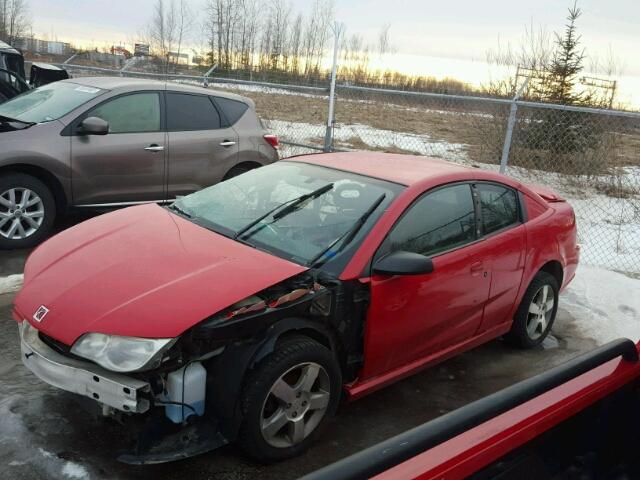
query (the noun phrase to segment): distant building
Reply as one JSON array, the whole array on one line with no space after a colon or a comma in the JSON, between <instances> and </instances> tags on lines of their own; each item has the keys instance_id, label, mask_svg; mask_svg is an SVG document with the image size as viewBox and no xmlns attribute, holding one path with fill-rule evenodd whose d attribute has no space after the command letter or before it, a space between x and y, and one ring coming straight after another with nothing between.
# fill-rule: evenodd
<instances>
[{"instance_id":1,"label":"distant building","mask_svg":"<svg viewBox=\"0 0 640 480\"><path fill-rule=\"evenodd\" d=\"M14 47L24 51L43 54L66 55L72 53L72 49L70 43L37 39L32 37L19 37L14 42Z\"/></svg>"},{"instance_id":2,"label":"distant building","mask_svg":"<svg viewBox=\"0 0 640 480\"><path fill-rule=\"evenodd\" d=\"M134 56L150 56L150 45L146 44L139 43L135 43L134 46Z\"/></svg>"},{"instance_id":3,"label":"distant building","mask_svg":"<svg viewBox=\"0 0 640 480\"><path fill-rule=\"evenodd\" d=\"M171 62L178 64L189 64L189 53L168 52L168 60Z\"/></svg>"}]
</instances>

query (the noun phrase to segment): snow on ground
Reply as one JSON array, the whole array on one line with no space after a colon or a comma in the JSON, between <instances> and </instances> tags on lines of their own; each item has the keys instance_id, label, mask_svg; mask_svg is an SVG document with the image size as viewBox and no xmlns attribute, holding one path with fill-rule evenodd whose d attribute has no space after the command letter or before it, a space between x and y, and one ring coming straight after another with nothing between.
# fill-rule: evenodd
<instances>
[{"instance_id":1,"label":"snow on ground","mask_svg":"<svg viewBox=\"0 0 640 480\"><path fill-rule=\"evenodd\" d=\"M23 274L17 274L15 275L11 275L7 277L0 277L0 294L13 292L17 291L21 288L23 281Z\"/></svg>"},{"instance_id":2,"label":"snow on ground","mask_svg":"<svg viewBox=\"0 0 640 480\"><path fill-rule=\"evenodd\" d=\"M7 463L7 468L0 467L0 471L4 471L6 475L1 478L13 478L12 469L27 465L29 465L32 471L38 474L38 478L55 478L73 480L87 480L91 478L89 471L83 465L60 457L51 452L40 447L35 449L29 441L25 443L23 439L30 439L32 435L22 415L14 412L12 406L13 396L0 403L0 445L10 453L11 461ZM18 478L26 478L21 476Z\"/></svg>"},{"instance_id":3,"label":"snow on ground","mask_svg":"<svg viewBox=\"0 0 640 480\"><path fill-rule=\"evenodd\" d=\"M582 265L578 268L576 276L565 291L560 297L560 308L568 311L575 320L574 327L586 338L592 338L599 344L622 337L627 337L637 342L640 338L640 281L623 274L597 267Z\"/></svg>"},{"instance_id":4,"label":"snow on ground","mask_svg":"<svg viewBox=\"0 0 640 480\"><path fill-rule=\"evenodd\" d=\"M376 128L362 124L339 124L334 129L334 138L340 148L348 147L351 143L357 149L361 143L370 148L383 149L397 149L411 153L442 157L452 161L463 162L468 162L467 145L459 143L453 143L432 140L430 136L425 134L420 135ZM290 141L301 144L311 144L322 145L326 127L324 125L276 120L268 120L268 129L278 135L282 142ZM284 149L280 154L284 158L290 154Z\"/></svg>"}]
</instances>

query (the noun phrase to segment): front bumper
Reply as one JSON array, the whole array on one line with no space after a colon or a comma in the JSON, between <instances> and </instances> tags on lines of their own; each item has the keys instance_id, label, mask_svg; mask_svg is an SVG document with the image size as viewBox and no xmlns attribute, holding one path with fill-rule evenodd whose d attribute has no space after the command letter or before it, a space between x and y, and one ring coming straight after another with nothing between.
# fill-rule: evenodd
<instances>
[{"instance_id":1,"label":"front bumper","mask_svg":"<svg viewBox=\"0 0 640 480\"><path fill-rule=\"evenodd\" d=\"M126 412L142 413L150 409L150 401L143 396L151 391L149 383L124 375L112 372L94 364L65 356L52 349L39 338L37 330L30 325L28 321L24 320L19 326L21 341L22 363L33 373L43 381L60 389L88 397L115 409Z\"/></svg>"}]
</instances>

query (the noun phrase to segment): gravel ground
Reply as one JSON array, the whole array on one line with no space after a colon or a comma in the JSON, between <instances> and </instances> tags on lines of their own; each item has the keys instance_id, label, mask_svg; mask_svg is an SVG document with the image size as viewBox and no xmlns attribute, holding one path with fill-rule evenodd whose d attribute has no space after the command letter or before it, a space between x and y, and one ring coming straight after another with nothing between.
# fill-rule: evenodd
<instances>
[{"instance_id":1,"label":"gravel ground","mask_svg":"<svg viewBox=\"0 0 640 480\"><path fill-rule=\"evenodd\" d=\"M251 463L233 445L201 456L165 465L134 467L118 463L114 458L122 443L123 435L120 426L110 421L95 418L83 409L75 396L47 386L30 373L21 363L16 324L10 316L13 293L0 294L0 478L23 479L184 479L242 479L246 478L277 479L295 478L488 394L543 371L595 346L596 342L587 338L575 328L576 320L566 309L560 309L552 337L543 348L530 351L515 350L497 340L391 386L354 403L342 405L338 414L327 426L318 443L302 456L282 463L267 466ZM0 276L21 273L28 252L0 252Z\"/></svg>"}]
</instances>

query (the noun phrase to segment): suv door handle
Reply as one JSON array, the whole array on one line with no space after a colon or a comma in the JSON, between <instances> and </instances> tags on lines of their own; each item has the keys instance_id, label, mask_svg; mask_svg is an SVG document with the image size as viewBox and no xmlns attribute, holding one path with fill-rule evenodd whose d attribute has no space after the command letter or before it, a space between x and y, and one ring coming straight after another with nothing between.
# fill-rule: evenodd
<instances>
[{"instance_id":1,"label":"suv door handle","mask_svg":"<svg viewBox=\"0 0 640 480\"><path fill-rule=\"evenodd\" d=\"M150 146L144 148L145 151L157 152L162 151L164 150L164 146L159 145L155 144L151 144Z\"/></svg>"},{"instance_id":2,"label":"suv door handle","mask_svg":"<svg viewBox=\"0 0 640 480\"><path fill-rule=\"evenodd\" d=\"M225 140L220 143L220 146L227 147L235 145L236 143L235 141Z\"/></svg>"}]
</instances>

